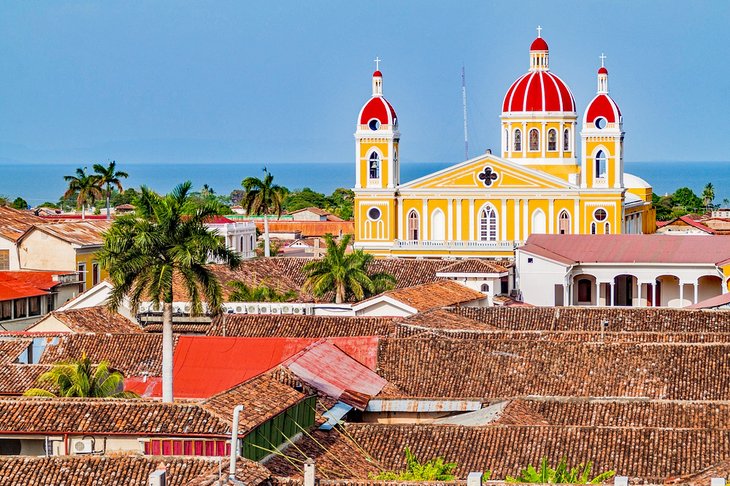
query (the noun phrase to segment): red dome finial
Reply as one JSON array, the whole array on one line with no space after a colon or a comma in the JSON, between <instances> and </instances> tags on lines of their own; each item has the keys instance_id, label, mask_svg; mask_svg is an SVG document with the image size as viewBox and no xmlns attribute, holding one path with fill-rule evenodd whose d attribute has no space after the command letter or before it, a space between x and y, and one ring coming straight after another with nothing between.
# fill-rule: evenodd
<instances>
[{"instance_id":1,"label":"red dome finial","mask_svg":"<svg viewBox=\"0 0 730 486\"><path fill-rule=\"evenodd\" d=\"M530 51L548 51L548 46L544 39L541 36L542 27L538 25L537 30L538 35L536 39L532 43L530 47Z\"/></svg>"},{"instance_id":2,"label":"red dome finial","mask_svg":"<svg viewBox=\"0 0 730 486\"><path fill-rule=\"evenodd\" d=\"M608 70L605 67L605 60L607 56L604 56L606 55L602 53L599 57L601 60L601 66L598 71L598 74L608 74Z\"/></svg>"}]
</instances>

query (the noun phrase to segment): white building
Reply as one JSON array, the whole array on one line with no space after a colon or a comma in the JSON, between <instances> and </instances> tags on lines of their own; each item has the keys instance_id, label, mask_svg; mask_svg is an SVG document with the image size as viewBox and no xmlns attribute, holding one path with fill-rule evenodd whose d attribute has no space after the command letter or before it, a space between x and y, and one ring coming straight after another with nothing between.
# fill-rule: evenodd
<instances>
[{"instance_id":1,"label":"white building","mask_svg":"<svg viewBox=\"0 0 730 486\"><path fill-rule=\"evenodd\" d=\"M239 254L242 259L247 259L255 257L256 242L257 240L255 223L247 221L245 222L232 220L223 216L219 216L206 223L206 227L211 230L224 239L227 248Z\"/></svg>"},{"instance_id":2,"label":"white building","mask_svg":"<svg viewBox=\"0 0 730 486\"><path fill-rule=\"evenodd\" d=\"M533 235L517 250L516 259L518 286L524 302L535 305L650 306L685 307L727 292L730 269L730 236L662 235L626 235Z\"/></svg>"}]
</instances>

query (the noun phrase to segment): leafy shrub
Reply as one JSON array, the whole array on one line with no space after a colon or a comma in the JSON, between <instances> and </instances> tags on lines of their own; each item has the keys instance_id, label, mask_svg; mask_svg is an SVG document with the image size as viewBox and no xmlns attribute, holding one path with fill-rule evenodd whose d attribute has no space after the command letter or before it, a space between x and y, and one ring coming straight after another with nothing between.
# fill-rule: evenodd
<instances>
[{"instance_id":1,"label":"leafy shrub","mask_svg":"<svg viewBox=\"0 0 730 486\"><path fill-rule=\"evenodd\" d=\"M542 461L538 471L531 464L516 477L507 476L506 481L512 483L553 484L601 484L615 475L615 471L607 471L597 475L591 479L592 469L592 462L590 461L572 468L568 467L566 458L562 458L554 469L548 465L548 460L545 456Z\"/></svg>"},{"instance_id":2,"label":"leafy shrub","mask_svg":"<svg viewBox=\"0 0 730 486\"><path fill-rule=\"evenodd\" d=\"M442 457L434 458L424 463L420 463L408 446L404 449L406 462L406 470L398 472L394 471L383 471L376 475L372 475L371 478L376 480L395 481L449 481L455 479L454 472L458 464L446 462Z\"/></svg>"}]
</instances>

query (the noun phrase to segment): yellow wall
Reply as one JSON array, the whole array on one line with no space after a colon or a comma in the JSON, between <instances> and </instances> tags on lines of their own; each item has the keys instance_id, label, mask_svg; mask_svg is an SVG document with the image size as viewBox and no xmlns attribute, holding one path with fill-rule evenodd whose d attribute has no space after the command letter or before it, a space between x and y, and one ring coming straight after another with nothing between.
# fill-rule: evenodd
<instances>
[{"instance_id":1,"label":"yellow wall","mask_svg":"<svg viewBox=\"0 0 730 486\"><path fill-rule=\"evenodd\" d=\"M93 285L93 264L98 262L96 256L96 252L84 251L85 252L77 251L76 256L76 268L81 262L86 265L85 279L86 285L86 289L90 289ZM99 281L103 280L108 277L108 272L99 264L99 270L100 276Z\"/></svg>"}]
</instances>

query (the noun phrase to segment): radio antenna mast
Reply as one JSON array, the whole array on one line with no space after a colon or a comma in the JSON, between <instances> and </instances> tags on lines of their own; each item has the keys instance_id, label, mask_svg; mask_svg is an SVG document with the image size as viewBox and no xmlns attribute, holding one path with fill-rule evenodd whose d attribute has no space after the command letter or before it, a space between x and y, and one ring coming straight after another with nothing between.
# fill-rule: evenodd
<instances>
[{"instance_id":1,"label":"radio antenna mast","mask_svg":"<svg viewBox=\"0 0 730 486\"><path fill-rule=\"evenodd\" d=\"M469 160L468 153L468 141L467 108L466 90L465 79L465 69L462 63L462 73L461 71L462 86L463 115L464 133L464 154L465 160Z\"/></svg>"}]
</instances>

